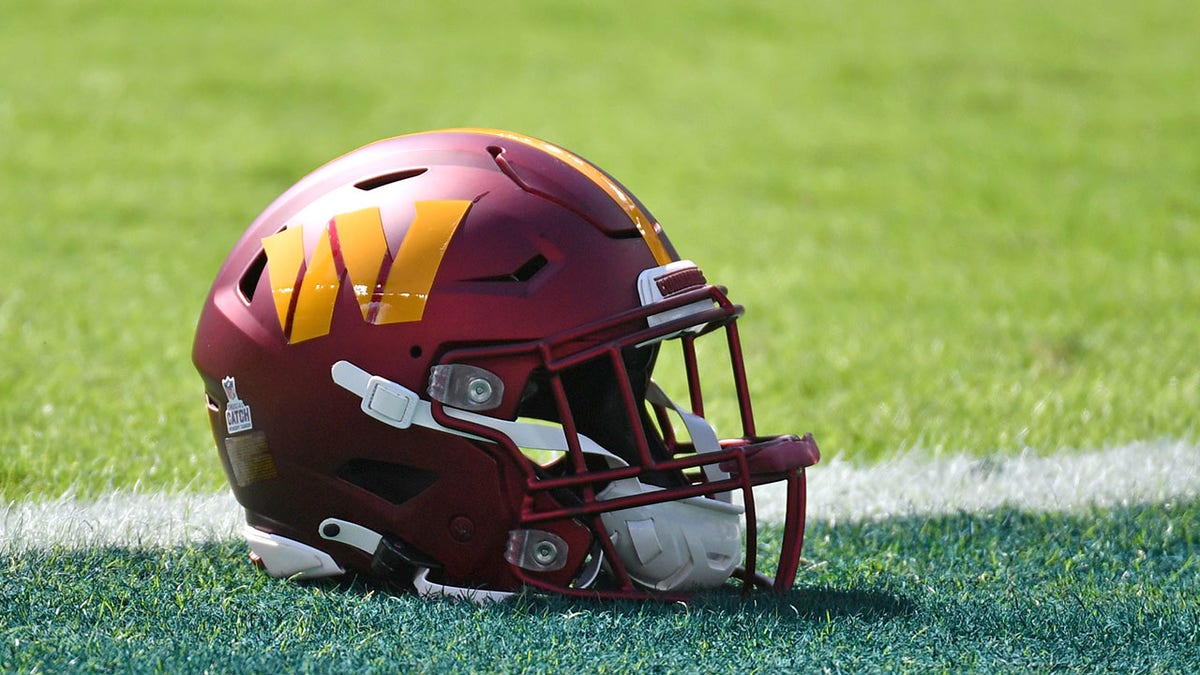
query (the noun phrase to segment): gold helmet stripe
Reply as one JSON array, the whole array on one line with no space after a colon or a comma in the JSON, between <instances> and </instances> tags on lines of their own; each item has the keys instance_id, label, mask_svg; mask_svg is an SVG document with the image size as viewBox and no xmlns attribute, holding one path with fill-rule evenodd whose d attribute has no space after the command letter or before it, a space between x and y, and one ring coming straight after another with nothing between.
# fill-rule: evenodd
<instances>
[{"instance_id":1,"label":"gold helmet stripe","mask_svg":"<svg viewBox=\"0 0 1200 675\"><path fill-rule=\"evenodd\" d=\"M580 157L560 147L538 139L509 131L479 128L446 129L445 132L471 133L491 135L514 141L539 150L556 157L581 173L603 190L617 205L623 209L641 235L659 266L674 261L658 234L657 226L628 194L612 179L592 164Z\"/></svg>"}]
</instances>

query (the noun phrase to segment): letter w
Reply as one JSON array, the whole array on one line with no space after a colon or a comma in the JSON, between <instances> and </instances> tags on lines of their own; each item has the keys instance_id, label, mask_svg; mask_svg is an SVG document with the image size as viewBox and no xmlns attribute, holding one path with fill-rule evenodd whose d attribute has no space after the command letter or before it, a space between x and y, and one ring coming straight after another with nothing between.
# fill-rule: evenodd
<instances>
[{"instance_id":1,"label":"letter w","mask_svg":"<svg viewBox=\"0 0 1200 675\"><path fill-rule=\"evenodd\" d=\"M416 201L416 217L404 234L395 257L391 256L379 209L375 207L334 216L323 229L311 256L306 259L304 251L304 227L294 226L263 239L272 294L281 329L291 344L329 334L342 279L348 279L358 303L363 320L374 325L420 321L437 271L449 242L472 202L463 200Z\"/></svg>"}]
</instances>

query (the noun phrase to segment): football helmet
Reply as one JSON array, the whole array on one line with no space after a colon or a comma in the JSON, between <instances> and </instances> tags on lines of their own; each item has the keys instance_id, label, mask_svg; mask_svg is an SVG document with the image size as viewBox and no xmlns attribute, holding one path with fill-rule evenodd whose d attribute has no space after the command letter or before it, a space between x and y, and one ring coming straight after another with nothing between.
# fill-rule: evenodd
<instances>
[{"instance_id":1,"label":"football helmet","mask_svg":"<svg viewBox=\"0 0 1200 675\"><path fill-rule=\"evenodd\" d=\"M812 437L757 435L736 323L743 311L692 262L681 258L649 211L616 180L584 159L550 143L503 130L457 129L406 135L369 144L317 169L279 197L251 224L222 265L199 319L192 358L203 379L214 438L226 476L246 515L245 533L253 559L274 576L312 578L353 571L410 586L421 594L499 600L525 587L575 596L678 598L740 577L745 585L791 589L799 562L804 527L805 469L820 458ZM723 400L739 408L742 435L722 440L705 418L696 340L725 337L730 362ZM753 486L786 480L787 517L774 580L758 572ZM652 375L661 349L675 349L677 388L687 387L686 404L675 403Z\"/></svg>"}]
</instances>

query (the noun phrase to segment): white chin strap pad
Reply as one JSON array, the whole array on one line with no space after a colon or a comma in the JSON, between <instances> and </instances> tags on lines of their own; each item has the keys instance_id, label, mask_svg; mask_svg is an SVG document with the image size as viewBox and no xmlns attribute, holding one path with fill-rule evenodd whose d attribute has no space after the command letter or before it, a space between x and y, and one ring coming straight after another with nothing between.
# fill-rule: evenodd
<instances>
[{"instance_id":1,"label":"white chin strap pad","mask_svg":"<svg viewBox=\"0 0 1200 675\"><path fill-rule=\"evenodd\" d=\"M602 520L613 539L615 549L630 577L639 584L660 591L681 591L715 587L723 585L743 559L742 506L702 497L686 499L603 513ZM614 482L596 496L600 501L659 489L632 478Z\"/></svg>"}]
</instances>

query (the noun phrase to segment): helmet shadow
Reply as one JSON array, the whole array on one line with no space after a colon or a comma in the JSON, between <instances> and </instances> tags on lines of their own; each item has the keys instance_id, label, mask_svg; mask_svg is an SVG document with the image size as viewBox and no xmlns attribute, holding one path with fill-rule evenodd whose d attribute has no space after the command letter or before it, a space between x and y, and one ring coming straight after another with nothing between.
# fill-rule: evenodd
<instances>
[{"instance_id":1,"label":"helmet shadow","mask_svg":"<svg viewBox=\"0 0 1200 675\"><path fill-rule=\"evenodd\" d=\"M714 611L722 613L767 616L798 622L825 622L840 618L853 617L869 621L887 621L912 614L916 609L916 603L901 594L875 589L838 587L826 585L794 588L786 593L759 591L744 593L740 586L730 584L720 588L698 592L686 601L626 600L568 597L544 594L529 589L501 602L487 602L482 606L486 611L511 614L542 613L609 612L621 615L674 614L684 611ZM351 593L380 593L397 598L407 596L417 602L442 602L461 603L470 602L462 599L418 599L411 588L362 576L349 575L338 579L315 580L301 583L316 584Z\"/></svg>"}]
</instances>

